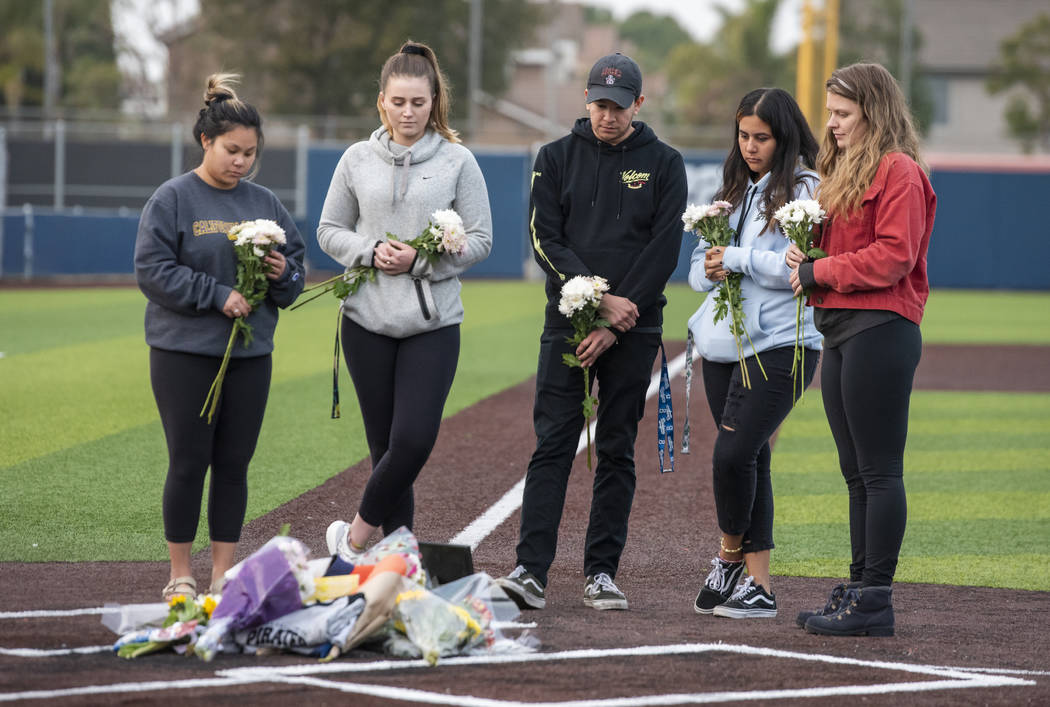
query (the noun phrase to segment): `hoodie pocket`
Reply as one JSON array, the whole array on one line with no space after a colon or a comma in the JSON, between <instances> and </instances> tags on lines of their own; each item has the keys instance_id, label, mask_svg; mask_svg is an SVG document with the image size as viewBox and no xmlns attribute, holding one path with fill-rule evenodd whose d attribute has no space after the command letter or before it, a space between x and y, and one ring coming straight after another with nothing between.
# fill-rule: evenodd
<instances>
[{"instance_id":1,"label":"hoodie pocket","mask_svg":"<svg viewBox=\"0 0 1050 707\"><path fill-rule=\"evenodd\" d=\"M421 278L413 278L413 283L421 313L425 321L429 321L433 319L438 319L438 313L428 281Z\"/></svg>"}]
</instances>

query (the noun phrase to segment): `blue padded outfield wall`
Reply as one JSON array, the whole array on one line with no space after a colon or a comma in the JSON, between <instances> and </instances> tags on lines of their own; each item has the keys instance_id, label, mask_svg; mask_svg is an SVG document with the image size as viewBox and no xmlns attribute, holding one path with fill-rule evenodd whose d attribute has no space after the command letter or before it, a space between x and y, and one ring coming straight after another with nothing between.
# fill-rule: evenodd
<instances>
[{"instance_id":1,"label":"blue padded outfield wall","mask_svg":"<svg viewBox=\"0 0 1050 707\"><path fill-rule=\"evenodd\" d=\"M955 169L935 169L931 179L938 198L937 216L928 257L928 274L932 287L1033 290L1050 290L1050 229L1041 208L1050 190L1050 172L963 171ZM137 214L56 212L42 208L33 211L29 249L26 240L26 219L20 208L8 208L4 213L0 235L0 277L9 282L26 276L45 277L131 274ZM527 151L476 152L487 183L494 222L494 246L490 257L467 272L467 278L521 278L532 258L527 231L528 191L532 157ZM310 148L308 164L307 214L298 225L308 243L308 264L313 271L337 271L340 266L321 252L316 242L316 228L328 185L342 149ZM720 155L693 154L686 157L691 202L709 202L720 180ZM673 279L685 281L695 237L684 233L681 254Z\"/></svg>"}]
</instances>

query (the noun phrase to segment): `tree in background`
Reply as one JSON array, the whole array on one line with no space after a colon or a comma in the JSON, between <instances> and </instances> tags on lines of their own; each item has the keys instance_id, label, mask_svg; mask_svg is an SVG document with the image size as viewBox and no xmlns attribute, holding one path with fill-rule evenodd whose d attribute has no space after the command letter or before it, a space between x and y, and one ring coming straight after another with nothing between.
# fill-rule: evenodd
<instances>
[{"instance_id":1,"label":"tree in background","mask_svg":"<svg viewBox=\"0 0 1050 707\"><path fill-rule=\"evenodd\" d=\"M470 3L463 0L399 0L392 2L329 0L201 0L199 29L192 42L219 62L214 69L240 70L244 75L245 95L257 96L257 103L268 112L291 115L374 116L379 71L385 59L409 38L433 46L453 88L453 114L463 116L467 104ZM508 78L504 68L512 51L527 44L542 17L543 6L518 0L486 0L483 4L481 90L497 95L502 92Z\"/></svg>"},{"instance_id":2,"label":"tree in background","mask_svg":"<svg viewBox=\"0 0 1050 707\"><path fill-rule=\"evenodd\" d=\"M881 63L899 82L903 74L901 63L901 28L904 12L903 0L842 0L840 14L839 67L861 61ZM930 90L923 78L923 69L916 59L919 55L923 40L921 32L912 26L911 65L908 69L911 77L908 100L919 130L924 133L932 120L934 107Z\"/></svg>"},{"instance_id":3,"label":"tree in background","mask_svg":"<svg viewBox=\"0 0 1050 707\"><path fill-rule=\"evenodd\" d=\"M1042 152L1050 152L1050 14L1040 14L1020 27L1016 33L1001 42L999 61L992 66L992 74L987 83L987 90L993 94L1016 88L1024 90L1010 97L1004 111L1004 115L1011 133L1020 142L1024 152L1031 153L1038 146Z\"/></svg>"},{"instance_id":4,"label":"tree in background","mask_svg":"<svg viewBox=\"0 0 1050 707\"><path fill-rule=\"evenodd\" d=\"M711 140L704 140L699 130L694 130L693 145L723 148L727 134L724 128L732 117L741 97L748 91L762 86L779 87L794 91L794 54L777 55L771 46L773 24L780 2L776 0L747 0L740 12L735 14L724 7L716 8L722 17L721 28L709 43L680 44L670 52L667 65L669 84L673 89L674 109L669 117L682 126L713 126L714 136ZM681 133L678 143L689 144L687 133Z\"/></svg>"},{"instance_id":5,"label":"tree in background","mask_svg":"<svg viewBox=\"0 0 1050 707\"><path fill-rule=\"evenodd\" d=\"M56 98L56 108L117 108L119 104L120 73L117 67L114 49L114 36L108 3L95 0L54 0L52 21L60 83ZM44 105L45 61L44 2L0 2L0 104L13 114L23 107L40 107Z\"/></svg>"},{"instance_id":6,"label":"tree in background","mask_svg":"<svg viewBox=\"0 0 1050 707\"><path fill-rule=\"evenodd\" d=\"M618 23L618 30L620 37L633 43L637 50L636 59L644 71L655 70L664 66L671 51L679 45L692 43L692 39L687 31L671 16L654 14L648 11L639 11L630 15L622 22Z\"/></svg>"}]
</instances>

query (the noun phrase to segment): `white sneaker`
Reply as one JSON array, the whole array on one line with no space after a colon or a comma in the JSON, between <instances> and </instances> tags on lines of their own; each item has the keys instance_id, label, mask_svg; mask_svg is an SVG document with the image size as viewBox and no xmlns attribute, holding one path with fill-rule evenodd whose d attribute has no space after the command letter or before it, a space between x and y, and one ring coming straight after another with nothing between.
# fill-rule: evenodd
<instances>
[{"instance_id":1,"label":"white sneaker","mask_svg":"<svg viewBox=\"0 0 1050 707\"><path fill-rule=\"evenodd\" d=\"M351 564L359 564L364 553L355 551L350 547L349 540L350 523L340 520L336 520L329 525L326 531L326 542L329 555L337 555L343 560Z\"/></svg>"}]
</instances>

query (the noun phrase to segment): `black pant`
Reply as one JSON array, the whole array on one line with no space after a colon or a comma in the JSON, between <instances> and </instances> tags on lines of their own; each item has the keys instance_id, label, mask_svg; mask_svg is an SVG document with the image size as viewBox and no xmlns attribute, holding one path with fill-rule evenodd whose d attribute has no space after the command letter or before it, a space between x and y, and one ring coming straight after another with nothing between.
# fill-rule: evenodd
<instances>
[{"instance_id":1,"label":"black pant","mask_svg":"<svg viewBox=\"0 0 1050 707\"><path fill-rule=\"evenodd\" d=\"M459 324L400 339L371 332L343 316L341 334L343 350L361 410L372 466L372 473L366 485L358 511L363 520L372 526L380 526L387 535L402 526L412 529L414 514L414 498L412 485L426 462L436 441L445 403L456 372L460 342Z\"/></svg>"},{"instance_id":2,"label":"black pant","mask_svg":"<svg viewBox=\"0 0 1050 707\"><path fill-rule=\"evenodd\" d=\"M837 348L828 348L824 354L821 383L825 410L837 447L840 466L848 488L851 549L850 579L865 586L888 586L892 583L906 526L907 508L903 476L903 459L907 434L910 397L915 370L920 359L922 343L919 327L909 320L901 318L857 333Z\"/></svg>"},{"instance_id":3,"label":"black pant","mask_svg":"<svg viewBox=\"0 0 1050 707\"><path fill-rule=\"evenodd\" d=\"M211 425L200 414L207 394L221 364L221 358L154 349L150 349L150 377L168 447L169 466L163 494L163 516L166 540L175 543L193 542L198 527L204 480L210 465L211 470L207 512L210 540L220 542L238 542L243 524L247 499L247 471L257 443L267 401L272 367L270 355L230 359L217 409Z\"/></svg>"},{"instance_id":4,"label":"black pant","mask_svg":"<svg viewBox=\"0 0 1050 707\"><path fill-rule=\"evenodd\" d=\"M708 403L718 430L712 461L713 485L718 522L722 532L729 535L743 535L743 552L750 553L773 549L773 527L774 505L770 463L771 455L770 438L792 409L793 365L794 346L762 351L760 358L768 380L764 377L754 356L746 359L751 385L750 389L743 386L739 363L721 363L702 360L702 372ZM800 378L802 389L808 387L814 375L820 351L806 349Z\"/></svg>"},{"instance_id":5,"label":"black pant","mask_svg":"<svg viewBox=\"0 0 1050 707\"><path fill-rule=\"evenodd\" d=\"M584 569L588 577L604 571L614 577L626 539L629 516L635 489L634 447L638 425L644 413L645 396L660 340L659 334L625 334L619 342L603 353L589 371L599 384L595 446L597 454L590 517L586 537ZM563 510L567 486L581 431L585 422L581 405L584 395L583 370L564 365L561 354L574 350L564 339L571 333L564 330L545 330L541 336L533 417L537 444L528 468L523 496L520 537L516 550L517 561L546 585L547 573L556 553L557 533Z\"/></svg>"}]
</instances>

